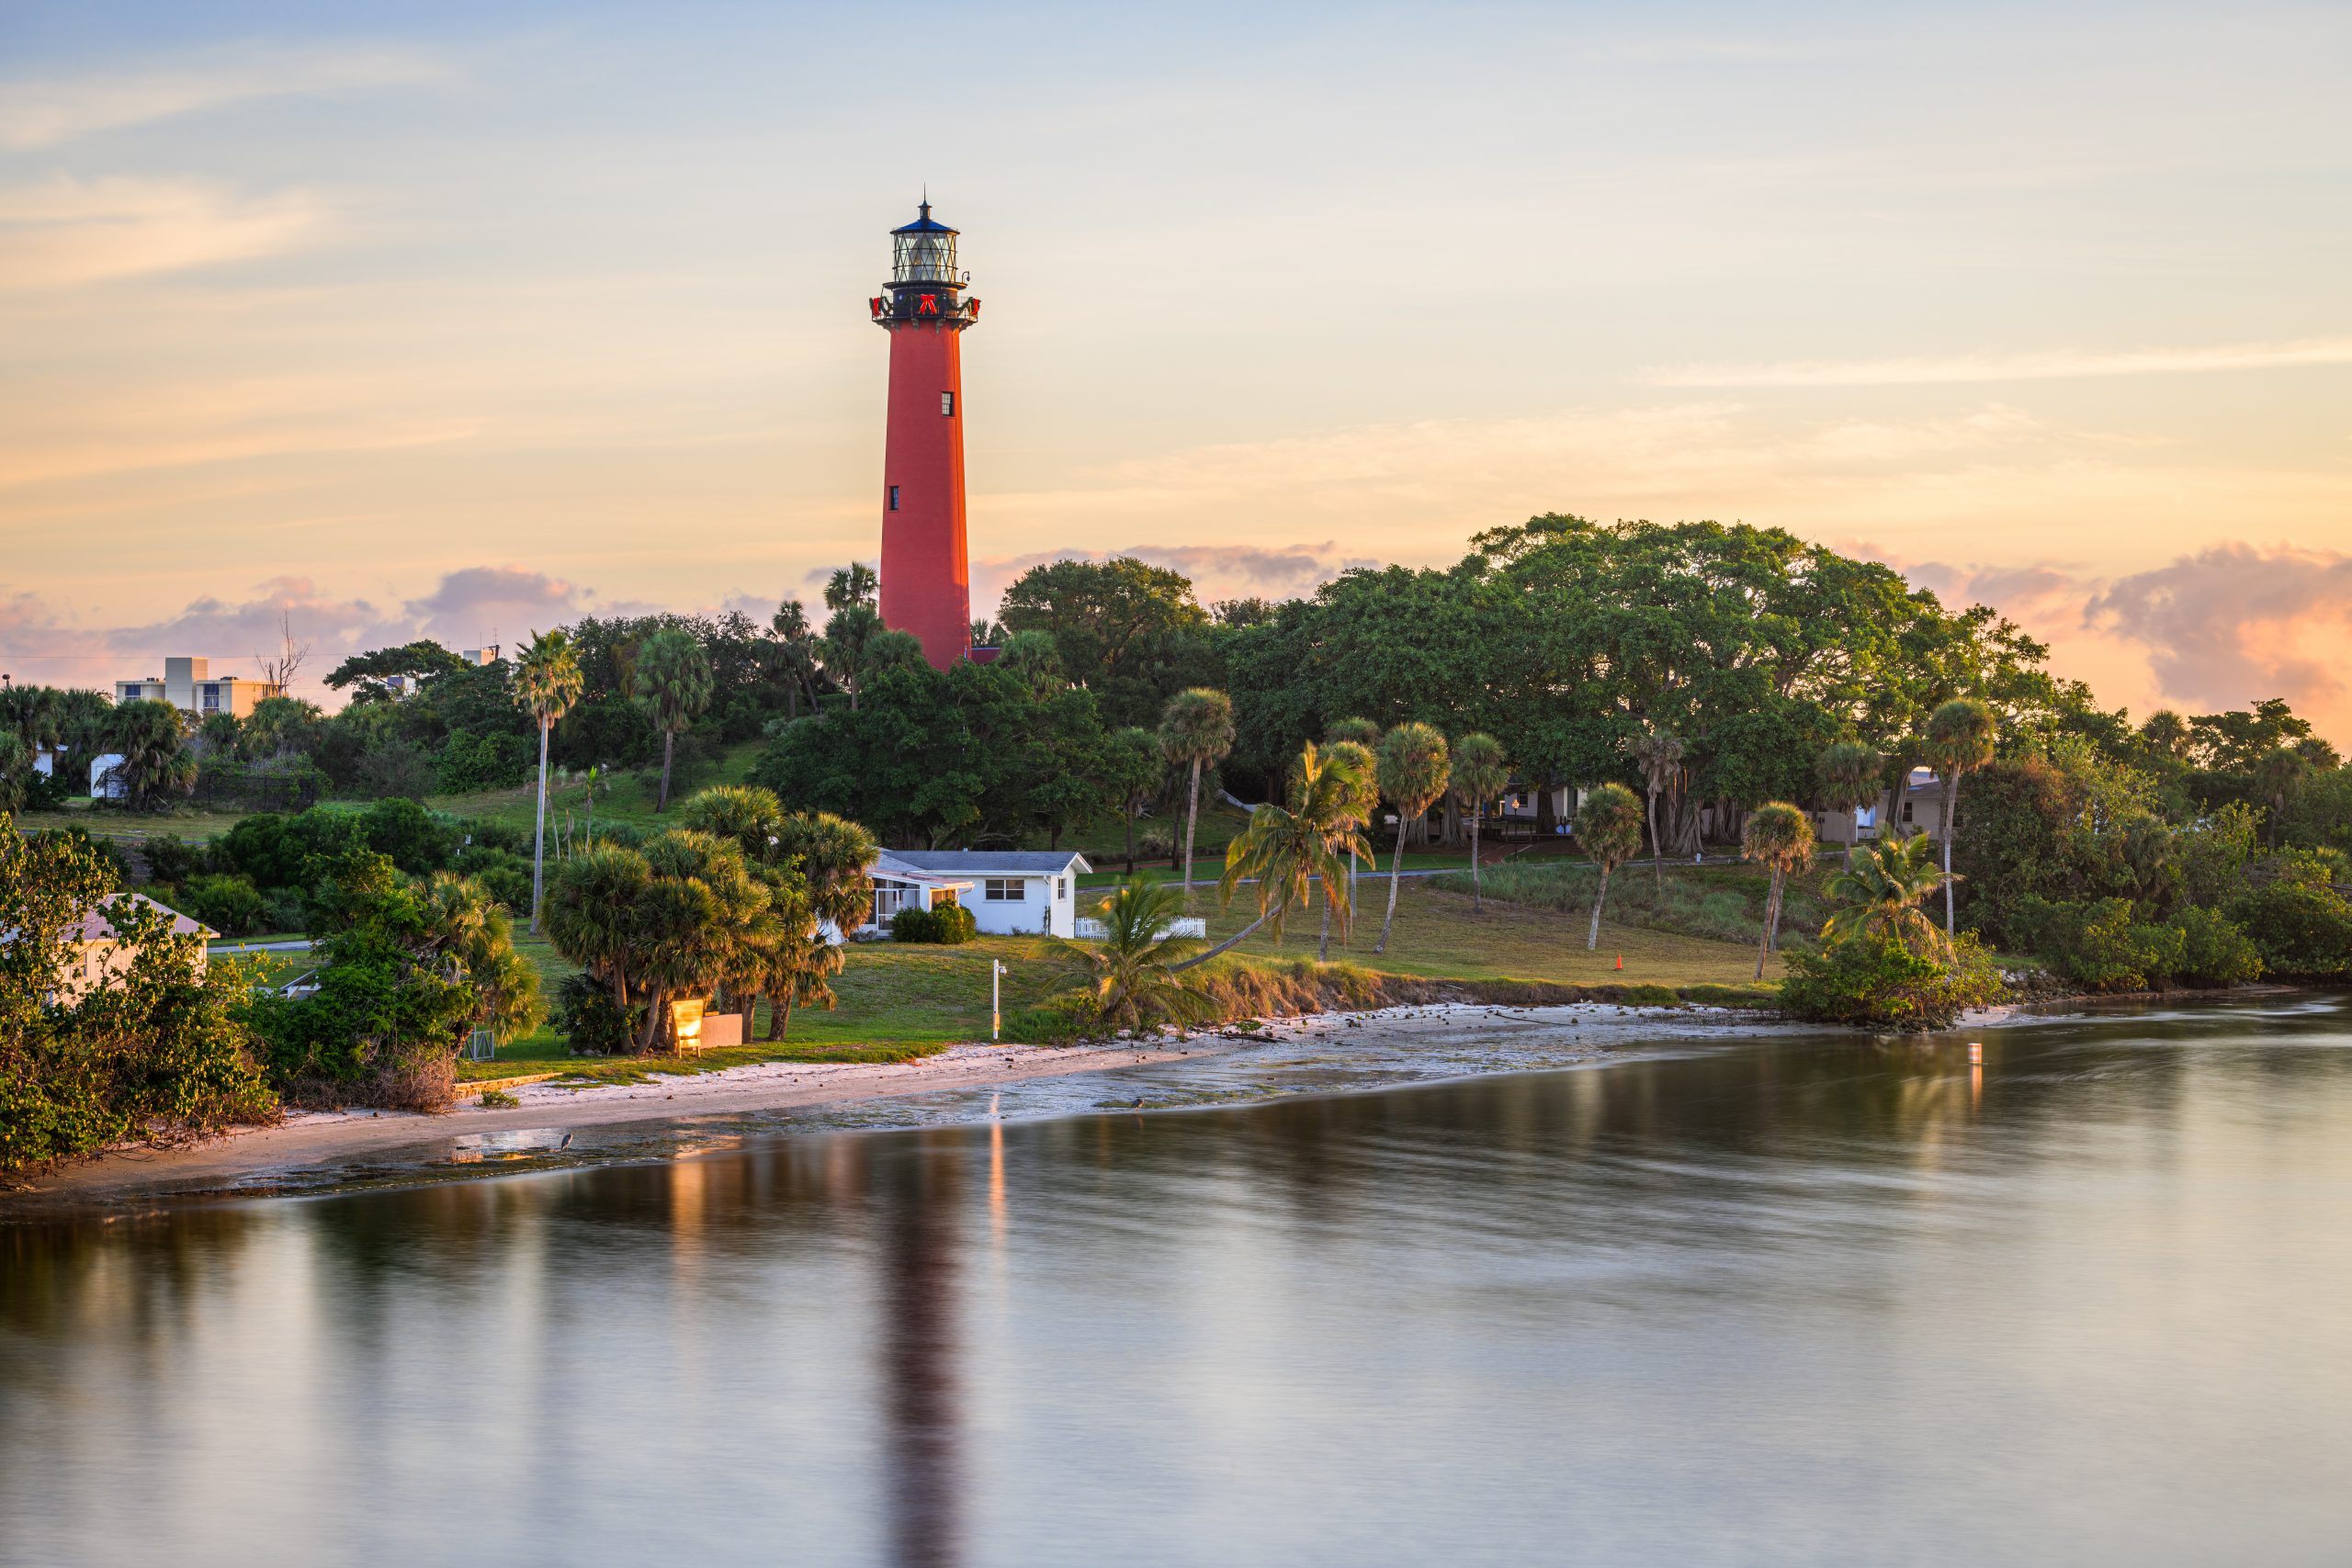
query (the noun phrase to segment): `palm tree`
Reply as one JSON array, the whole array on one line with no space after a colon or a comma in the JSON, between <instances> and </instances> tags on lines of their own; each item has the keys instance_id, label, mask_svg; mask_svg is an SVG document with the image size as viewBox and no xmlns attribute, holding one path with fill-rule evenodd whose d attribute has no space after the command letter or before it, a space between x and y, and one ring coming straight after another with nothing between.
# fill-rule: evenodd
<instances>
[{"instance_id":1,"label":"palm tree","mask_svg":"<svg viewBox=\"0 0 2352 1568\"><path fill-rule=\"evenodd\" d=\"M1015 676L1033 698L1043 698L1067 686L1057 644L1050 633L1034 628L1012 633L1001 646L995 663Z\"/></svg>"},{"instance_id":2,"label":"palm tree","mask_svg":"<svg viewBox=\"0 0 2352 1568\"><path fill-rule=\"evenodd\" d=\"M1168 935L1185 908L1182 895L1163 884L1129 881L1098 902L1095 908L1107 932L1099 945L1063 944L1078 953L1092 972L1091 985L1100 1018L1112 1028L1135 1033L1164 1018L1188 1023L1207 1015L1214 1004L1176 978L1176 967L1204 946L1199 940Z\"/></svg>"},{"instance_id":3,"label":"palm tree","mask_svg":"<svg viewBox=\"0 0 2352 1568\"><path fill-rule=\"evenodd\" d=\"M1351 745L1361 749L1368 762L1381 742L1383 732L1378 724L1365 717L1352 716L1335 720L1327 726L1324 744L1328 755L1342 745ZM1358 870L1357 863L1351 857L1348 870L1349 895L1351 906L1356 896ZM1377 807L1376 774L1367 766L1365 776L1374 795L1372 806ZM1363 818L1364 825L1370 824L1369 811Z\"/></svg>"},{"instance_id":4,"label":"palm tree","mask_svg":"<svg viewBox=\"0 0 2352 1568\"><path fill-rule=\"evenodd\" d=\"M2188 721L2177 712L2170 709L2159 709L2151 715L2139 732L2151 750L2160 757L2176 760L2185 759L2193 735Z\"/></svg>"},{"instance_id":5,"label":"palm tree","mask_svg":"<svg viewBox=\"0 0 2352 1568\"><path fill-rule=\"evenodd\" d=\"M1823 928L1823 939L1837 943L1859 935L1879 935L1898 941L1917 953L1948 950L1950 941L1917 906L1950 880L1950 874L1936 866L1933 844L1924 832L1906 838L1883 838L1863 848L1855 863L1832 879L1826 891L1835 910Z\"/></svg>"},{"instance_id":6,"label":"palm tree","mask_svg":"<svg viewBox=\"0 0 2352 1568\"><path fill-rule=\"evenodd\" d=\"M1345 919L1350 911L1338 874L1351 854L1370 854L1360 834L1346 827L1351 781L1319 756L1311 742L1305 747L1289 784L1285 803L1267 802L1252 809L1247 828L1227 845L1225 869L1217 885L1222 904L1229 904L1234 891L1244 879L1256 880L1259 918L1216 946L1171 966L1171 973L1192 967L1227 951L1265 925L1279 942L1286 911L1309 897L1318 880Z\"/></svg>"},{"instance_id":7,"label":"palm tree","mask_svg":"<svg viewBox=\"0 0 2352 1568\"><path fill-rule=\"evenodd\" d=\"M647 987L649 1012L639 1037L639 1052L650 1051L669 1024L669 1000L719 992L732 999L753 990L768 972L768 952L786 936L774 912L771 889L752 874L739 846L729 840L691 829L671 829L648 841L643 852L653 878L639 903L639 976Z\"/></svg>"},{"instance_id":8,"label":"palm tree","mask_svg":"<svg viewBox=\"0 0 2352 1568\"><path fill-rule=\"evenodd\" d=\"M815 677L819 665L819 639L803 604L797 599L784 600L770 622L774 639L769 657L777 673L783 677L787 695L787 721L798 719L800 701L805 694L813 711L816 705Z\"/></svg>"},{"instance_id":9,"label":"palm tree","mask_svg":"<svg viewBox=\"0 0 2352 1568\"><path fill-rule=\"evenodd\" d=\"M1397 808L1397 831L1392 861L1392 877L1384 925L1374 953L1384 953L1391 932L1401 878L1401 861L1408 823L1420 818L1444 795L1450 777L1450 759L1445 737L1431 726L1416 721L1396 727L1383 739L1378 750L1376 775L1381 793Z\"/></svg>"},{"instance_id":10,"label":"palm tree","mask_svg":"<svg viewBox=\"0 0 2352 1568\"><path fill-rule=\"evenodd\" d=\"M0 729L15 734L28 755L59 744L62 738L62 712L59 694L52 688L38 685L0 687Z\"/></svg>"},{"instance_id":11,"label":"palm tree","mask_svg":"<svg viewBox=\"0 0 2352 1568\"><path fill-rule=\"evenodd\" d=\"M857 711L864 680L870 665L872 647L887 629L878 612L871 604L853 602L836 610L829 619L821 646L824 670L850 695L852 711Z\"/></svg>"},{"instance_id":12,"label":"palm tree","mask_svg":"<svg viewBox=\"0 0 2352 1568\"><path fill-rule=\"evenodd\" d=\"M549 743L552 726L580 697L585 682L567 631L559 626L544 634L533 632L519 659L513 684L516 702L534 716L539 730L539 754L534 853L533 889L529 930L534 936L539 932L543 889Z\"/></svg>"},{"instance_id":13,"label":"palm tree","mask_svg":"<svg viewBox=\"0 0 2352 1568\"><path fill-rule=\"evenodd\" d=\"M1600 869L1599 887L1591 916L1588 943L1588 950L1597 949L1599 931L1611 872L1640 851L1643 828L1643 807L1631 790L1617 783L1607 783L1590 791L1577 809L1573 830L1577 841Z\"/></svg>"},{"instance_id":14,"label":"palm tree","mask_svg":"<svg viewBox=\"0 0 2352 1568\"><path fill-rule=\"evenodd\" d=\"M2292 748L2282 747L2274 750L2262 758L2256 769L2256 783L2270 808L2267 814L2268 846L2274 853L2278 847L2279 820L2285 810L2289 795L2301 778L2312 771L2312 762L2304 753Z\"/></svg>"},{"instance_id":15,"label":"palm tree","mask_svg":"<svg viewBox=\"0 0 2352 1568\"><path fill-rule=\"evenodd\" d=\"M0 812L12 812L21 809L33 775L31 752L17 732L0 727Z\"/></svg>"},{"instance_id":16,"label":"palm tree","mask_svg":"<svg viewBox=\"0 0 2352 1568\"><path fill-rule=\"evenodd\" d=\"M445 871L435 873L421 893L428 951L440 957L451 978L471 984L477 999L471 1024L490 1029L496 1042L504 1043L534 1031L545 1018L537 968L514 949L508 916L479 881Z\"/></svg>"},{"instance_id":17,"label":"palm tree","mask_svg":"<svg viewBox=\"0 0 2352 1568\"><path fill-rule=\"evenodd\" d=\"M1786 874L1805 869L1811 863L1815 848L1815 833L1809 815L1798 806L1783 801L1768 802L1749 814L1742 831L1742 857L1748 862L1766 865L1770 870L1770 883L1755 976L1761 981L1767 958L1775 946Z\"/></svg>"},{"instance_id":18,"label":"palm tree","mask_svg":"<svg viewBox=\"0 0 2352 1568\"><path fill-rule=\"evenodd\" d=\"M1654 880L1662 891L1662 845L1657 821L1657 798L1672 787L1680 775L1686 747L1678 737L1663 731L1650 730L1636 738L1629 750L1644 775L1647 801L1646 817L1652 849Z\"/></svg>"},{"instance_id":19,"label":"palm tree","mask_svg":"<svg viewBox=\"0 0 2352 1568\"><path fill-rule=\"evenodd\" d=\"M1204 766L1219 761L1230 751L1236 736L1230 698L1223 692L1196 686L1176 694L1166 705L1159 734L1163 756L1172 764L1190 767L1182 884L1183 893L1189 899L1197 821L1200 776Z\"/></svg>"},{"instance_id":20,"label":"palm tree","mask_svg":"<svg viewBox=\"0 0 2352 1568\"><path fill-rule=\"evenodd\" d=\"M1986 765L1994 760L1997 724L1991 707L1979 698L1957 698L1941 705L1930 716L1925 739L1925 755L1944 784L1942 847L1946 938L1953 937L1955 931L1951 867L1951 840L1956 828L1959 783L1965 773Z\"/></svg>"},{"instance_id":21,"label":"palm tree","mask_svg":"<svg viewBox=\"0 0 2352 1568\"><path fill-rule=\"evenodd\" d=\"M823 595L828 610L837 612L856 605L871 606L876 604L878 593L878 576L874 567L863 562L853 562L848 566L835 570L830 576Z\"/></svg>"},{"instance_id":22,"label":"palm tree","mask_svg":"<svg viewBox=\"0 0 2352 1568\"><path fill-rule=\"evenodd\" d=\"M1483 908L1479 861L1480 825L1484 809L1509 788L1509 773L1504 750L1499 741L1480 731L1463 736L1453 747L1453 781L1455 793L1470 818L1475 911Z\"/></svg>"},{"instance_id":23,"label":"palm tree","mask_svg":"<svg viewBox=\"0 0 2352 1568\"><path fill-rule=\"evenodd\" d=\"M1869 746L1854 741L1840 741L1826 747L1815 762L1821 799L1826 810L1858 812L1876 802L1882 790L1886 764L1885 757ZM1860 830L1858 823L1846 843L1845 859L1849 869Z\"/></svg>"},{"instance_id":24,"label":"palm tree","mask_svg":"<svg viewBox=\"0 0 2352 1568\"><path fill-rule=\"evenodd\" d=\"M547 911L548 935L555 951L607 986L616 1006L626 1017L631 1004L639 931L638 905L653 874L645 856L633 848L607 843L592 846L562 862L550 889Z\"/></svg>"},{"instance_id":25,"label":"palm tree","mask_svg":"<svg viewBox=\"0 0 2352 1568\"><path fill-rule=\"evenodd\" d=\"M649 635L639 649L636 665L636 694L647 703L654 723L663 735L663 763L656 812L667 810L675 737L710 703L714 689L711 667L695 636L682 627L666 626Z\"/></svg>"},{"instance_id":26,"label":"palm tree","mask_svg":"<svg viewBox=\"0 0 2352 1568\"><path fill-rule=\"evenodd\" d=\"M1335 826L1354 834L1369 825L1376 812L1380 797L1375 754L1363 743L1343 739L1329 745L1321 754L1323 765L1343 780L1344 805ZM1327 891L1323 903L1321 933L1318 943L1317 962L1328 961L1334 905ZM1351 855L1348 865L1347 907L1352 909L1356 861Z\"/></svg>"},{"instance_id":27,"label":"palm tree","mask_svg":"<svg viewBox=\"0 0 2352 1568\"><path fill-rule=\"evenodd\" d=\"M108 743L122 759L111 772L133 808L148 809L168 795L186 794L193 787L197 772L195 761L188 755L181 711L164 701L135 700L117 706Z\"/></svg>"},{"instance_id":28,"label":"palm tree","mask_svg":"<svg viewBox=\"0 0 2352 1568\"><path fill-rule=\"evenodd\" d=\"M761 786L715 786L698 793L688 804L683 820L689 827L736 846L769 893L772 936L747 945L735 989L739 994L766 996L772 1003L767 1039L782 1039L796 1004L835 1005L828 980L844 967L840 936L862 923L872 904L869 868L877 852L872 837L859 825L829 813L786 814L775 793Z\"/></svg>"},{"instance_id":29,"label":"palm tree","mask_svg":"<svg viewBox=\"0 0 2352 1568\"><path fill-rule=\"evenodd\" d=\"M879 851L873 835L863 825L826 811L794 813L786 818L778 832L780 854L798 861L816 917L844 935L864 925L873 902L871 870Z\"/></svg>"},{"instance_id":30,"label":"palm tree","mask_svg":"<svg viewBox=\"0 0 2352 1568\"><path fill-rule=\"evenodd\" d=\"M703 789L684 804L680 825L736 843L750 864L772 865L778 859L779 836L786 814L775 792L757 785L719 785Z\"/></svg>"}]
</instances>

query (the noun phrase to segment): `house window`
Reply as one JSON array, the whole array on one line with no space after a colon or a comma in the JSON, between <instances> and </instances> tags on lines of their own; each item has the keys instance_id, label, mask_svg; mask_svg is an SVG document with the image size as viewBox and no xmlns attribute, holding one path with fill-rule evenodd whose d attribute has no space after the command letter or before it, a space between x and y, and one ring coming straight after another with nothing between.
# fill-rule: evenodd
<instances>
[{"instance_id":1,"label":"house window","mask_svg":"<svg viewBox=\"0 0 2352 1568\"><path fill-rule=\"evenodd\" d=\"M1068 881L1067 877L1059 877L1056 879L1054 895L1057 900L1066 899L1069 895Z\"/></svg>"},{"instance_id":2,"label":"house window","mask_svg":"<svg viewBox=\"0 0 2352 1568\"><path fill-rule=\"evenodd\" d=\"M900 909L920 901L911 886L900 880L877 877L874 883L874 924L886 926Z\"/></svg>"},{"instance_id":3,"label":"house window","mask_svg":"<svg viewBox=\"0 0 2352 1568\"><path fill-rule=\"evenodd\" d=\"M900 486L893 484L888 487L888 510L895 512L900 509Z\"/></svg>"},{"instance_id":4,"label":"house window","mask_svg":"<svg viewBox=\"0 0 2352 1568\"><path fill-rule=\"evenodd\" d=\"M956 905L959 902L956 889L950 887L939 889L934 895L933 900L933 908Z\"/></svg>"},{"instance_id":5,"label":"house window","mask_svg":"<svg viewBox=\"0 0 2352 1568\"><path fill-rule=\"evenodd\" d=\"M984 878L984 900L989 901L1025 901L1025 887L1022 879L1003 878Z\"/></svg>"},{"instance_id":6,"label":"house window","mask_svg":"<svg viewBox=\"0 0 2352 1568\"><path fill-rule=\"evenodd\" d=\"M944 390L941 394L941 410L943 416L953 417L955 412L955 393L951 390Z\"/></svg>"},{"instance_id":7,"label":"house window","mask_svg":"<svg viewBox=\"0 0 2352 1568\"><path fill-rule=\"evenodd\" d=\"M1906 801L1903 808L1903 819L1906 824L1912 822L1914 818L1914 807L1913 803Z\"/></svg>"}]
</instances>

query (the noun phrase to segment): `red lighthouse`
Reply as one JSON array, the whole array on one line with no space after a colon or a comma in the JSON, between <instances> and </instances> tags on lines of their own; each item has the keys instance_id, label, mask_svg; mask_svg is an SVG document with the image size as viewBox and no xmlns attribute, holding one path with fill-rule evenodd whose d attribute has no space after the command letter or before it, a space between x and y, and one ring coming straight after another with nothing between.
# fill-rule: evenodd
<instances>
[{"instance_id":1,"label":"red lighthouse","mask_svg":"<svg viewBox=\"0 0 2352 1568\"><path fill-rule=\"evenodd\" d=\"M978 318L979 300L964 297L969 276L956 268L956 231L934 220L926 199L916 220L893 231L893 270L885 293L869 300L873 319L891 334L880 577L880 615L889 627L916 635L933 666L944 670L970 653L970 630L959 336Z\"/></svg>"}]
</instances>

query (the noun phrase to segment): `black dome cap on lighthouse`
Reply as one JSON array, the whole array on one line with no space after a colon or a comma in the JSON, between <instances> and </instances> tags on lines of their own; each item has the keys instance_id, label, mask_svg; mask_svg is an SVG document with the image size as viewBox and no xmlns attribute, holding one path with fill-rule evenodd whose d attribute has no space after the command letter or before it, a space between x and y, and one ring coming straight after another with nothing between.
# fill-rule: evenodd
<instances>
[{"instance_id":1,"label":"black dome cap on lighthouse","mask_svg":"<svg viewBox=\"0 0 2352 1568\"><path fill-rule=\"evenodd\" d=\"M918 220L890 231L895 235L907 235L929 233L957 234L959 231L938 222L931 217L931 206L926 197L920 204Z\"/></svg>"}]
</instances>

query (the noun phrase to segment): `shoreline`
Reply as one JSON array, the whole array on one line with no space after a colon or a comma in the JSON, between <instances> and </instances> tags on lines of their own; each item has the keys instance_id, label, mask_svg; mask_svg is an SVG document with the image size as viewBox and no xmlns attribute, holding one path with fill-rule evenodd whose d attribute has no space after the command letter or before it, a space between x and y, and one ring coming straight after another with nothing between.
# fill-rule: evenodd
<instances>
[{"instance_id":1,"label":"shoreline","mask_svg":"<svg viewBox=\"0 0 2352 1568\"><path fill-rule=\"evenodd\" d=\"M701 1075L654 1075L648 1083L560 1088L538 1082L514 1089L519 1107L486 1110L466 1098L439 1112L356 1110L291 1112L277 1125L235 1129L182 1147L123 1147L42 1175L18 1178L12 1190L0 1190L0 1224L135 1203L272 1195L268 1179L366 1156L416 1151L467 1136L609 1126L858 1102L1208 1055L1239 1048L1245 1040L1220 1036L1167 1043L1062 1047L967 1043L903 1063L761 1063ZM402 1162L423 1170L434 1162L416 1158Z\"/></svg>"},{"instance_id":2,"label":"shoreline","mask_svg":"<svg viewBox=\"0 0 2352 1568\"><path fill-rule=\"evenodd\" d=\"M1702 1005L1599 1002L1533 1004L1449 999L1401 1003L1363 1011L1323 1011L1271 1020L1254 1033L1222 1027L1153 1041L1062 1046L969 1043L899 1064L771 1062L628 1084L524 1083L512 1090L520 1105L487 1111L469 1099L438 1113L358 1110L293 1113L276 1126L238 1129L183 1147L119 1149L0 1189L0 1225L93 1214L110 1217L181 1202L315 1194L373 1181L429 1179L462 1165L466 1179L492 1175L529 1154L560 1154L578 1131L677 1126L700 1120L861 1104L1182 1061L1201 1061L1319 1038L1373 1057L1384 1049L1413 1052L1506 1034L1546 1048L1545 1068L1608 1062L1630 1045L1701 1044L1790 1033L1868 1040L1871 1032L1758 1017L1753 1010ZM1940 1035L2124 1014L2171 1002L2274 999L2301 993L2301 987L2256 987L2212 992L2036 998L1971 1012ZM1442 1076L1468 1077L1528 1069L1497 1065Z\"/></svg>"},{"instance_id":3,"label":"shoreline","mask_svg":"<svg viewBox=\"0 0 2352 1568\"><path fill-rule=\"evenodd\" d=\"M122 1148L0 1189L0 1224L189 1201L300 1194L306 1176L355 1161L383 1160L373 1175L421 1175L468 1156L456 1151L461 1140L572 1132L868 1102L1238 1054L1250 1048L1327 1035L1336 1043L1414 1045L1431 1036L1452 1037L1471 1022L1496 1021L1570 1049L1562 1065L1602 1059L1623 1045L1782 1032L1739 1009L1584 1002L1537 1006L1442 1000L1403 1004L1363 1012L1323 1012L1270 1021L1254 1033L1219 1027L1156 1041L1069 1046L965 1043L910 1062L882 1064L771 1062L625 1085L525 1084L514 1089L518 1107L486 1110L463 1098L449 1111L295 1112L275 1126L238 1129L179 1148ZM479 1176L500 1169L493 1159L481 1161Z\"/></svg>"}]
</instances>

